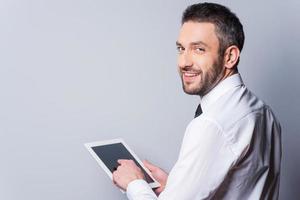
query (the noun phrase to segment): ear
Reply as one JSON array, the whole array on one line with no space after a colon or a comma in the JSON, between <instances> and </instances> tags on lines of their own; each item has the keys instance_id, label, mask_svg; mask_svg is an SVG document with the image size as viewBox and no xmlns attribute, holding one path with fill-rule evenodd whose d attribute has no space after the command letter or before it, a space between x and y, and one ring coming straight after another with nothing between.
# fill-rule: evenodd
<instances>
[{"instance_id":1,"label":"ear","mask_svg":"<svg viewBox=\"0 0 300 200\"><path fill-rule=\"evenodd\" d=\"M229 69L233 69L238 61L240 55L240 51L238 47L234 45L233 45L229 47L228 47L225 52L224 57L224 64L225 68Z\"/></svg>"}]
</instances>

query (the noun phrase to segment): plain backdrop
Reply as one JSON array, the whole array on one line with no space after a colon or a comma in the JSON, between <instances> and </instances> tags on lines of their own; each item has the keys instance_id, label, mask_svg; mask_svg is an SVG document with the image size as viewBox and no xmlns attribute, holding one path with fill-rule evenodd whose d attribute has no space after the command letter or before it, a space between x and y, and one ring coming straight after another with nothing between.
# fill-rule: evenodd
<instances>
[{"instance_id":1,"label":"plain backdrop","mask_svg":"<svg viewBox=\"0 0 300 200\"><path fill-rule=\"evenodd\" d=\"M195 96L189 96L183 93L176 67L177 54L175 44L180 26L180 20L183 10L189 5L198 1L162 0L130 0L126 1L82 0L0 0L0 200L64 200L68 199L77 200L114 200L127 198L113 184L84 147L82 143L122 137L141 159L147 159L169 171L176 161L185 129L192 118L199 99ZM218 2L227 6L238 15L244 26L246 38L239 68L245 83L250 89L271 106L282 124L283 155L280 194L280 199L297 199L300 195L300 177L298 169L300 168L300 125L299 120L300 108L298 104L300 95L299 65L300 61L300 0L266 1L254 0L250 1L226 0Z\"/></svg>"}]
</instances>

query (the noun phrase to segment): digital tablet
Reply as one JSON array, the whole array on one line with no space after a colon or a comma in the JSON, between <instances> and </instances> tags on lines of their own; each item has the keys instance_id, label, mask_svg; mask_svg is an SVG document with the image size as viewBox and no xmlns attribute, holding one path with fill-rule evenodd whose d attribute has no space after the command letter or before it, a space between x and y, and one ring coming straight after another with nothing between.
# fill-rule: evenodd
<instances>
[{"instance_id":1,"label":"digital tablet","mask_svg":"<svg viewBox=\"0 0 300 200\"><path fill-rule=\"evenodd\" d=\"M143 172L145 176L146 181L149 185L152 188L156 188L160 186L160 184L154 179L149 170L145 167L141 161L135 154L122 139L115 139L111 140L101 141L89 143L84 144L93 157L108 175L112 180L112 174L113 172L119 164L117 163L118 159L128 159L133 160L138 167L140 167Z\"/></svg>"}]
</instances>

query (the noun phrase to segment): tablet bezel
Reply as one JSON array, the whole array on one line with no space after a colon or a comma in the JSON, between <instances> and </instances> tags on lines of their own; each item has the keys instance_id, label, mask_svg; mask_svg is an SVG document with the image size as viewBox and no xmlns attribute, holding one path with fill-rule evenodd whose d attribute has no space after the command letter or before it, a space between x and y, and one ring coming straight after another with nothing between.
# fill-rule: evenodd
<instances>
[{"instance_id":1,"label":"tablet bezel","mask_svg":"<svg viewBox=\"0 0 300 200\"><path fill-rule=\"evenodd\" d=\"M137 156L129 147L122 138L116 138L118 139L113 139L109 140L99 141L87 143L84 144L87 149L91 154L92 156L102 168L110 178L112 180L113 180L112 173L102 160L97 155L92 148L94 147L107 145L111 144L122 143L124 146L138 163L140 164L145 171L154 181L155 182L149 183L148 183L151 188L155 188L160 187L160 185L154 178L151 174L151 172L146 168L142 162Z\"/></svg>"}]
</instances>

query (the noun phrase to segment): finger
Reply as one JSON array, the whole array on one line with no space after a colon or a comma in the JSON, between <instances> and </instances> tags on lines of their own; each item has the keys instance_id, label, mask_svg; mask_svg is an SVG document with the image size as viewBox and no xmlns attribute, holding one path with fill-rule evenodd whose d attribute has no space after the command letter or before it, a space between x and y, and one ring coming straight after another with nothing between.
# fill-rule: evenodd
<instances>
[{"instance_id":1,"label":"finger","mask_svg":"<svg viewBox=\"0 0 300 200\"><path fill-rule=\"evenodd\" d=\"M127 159L119 159L116 161L120 164L124 163L128 161Z\"/></svg>"},{"instance_id":2,"label":"finger","mask_svg":"<svg viewBox=\"0 0 300 200\"><path fill-rule=\"evenodd\" d=\"M164 190L162 188L158 188L153 191L158 195Z\"/></svg>"},{"instance_id":3,"label":"finger","mask_svg":"<svg viewBox=\"0 0 300 200\"><path fill-rule=\"evenodd\" d=\"M112 179L113 183L116 183L116 178L117 174L116 176L116 171L112 173Z\"/></svg>"},{"instance_id":4,"label":"finger","mask_svg":"<svg viewBox=\"0 0 300 200\"><path fill-rule=\"evenodd\" d=\"M157 167L149 162L150 161L144 160L143 163L146 167L147 168L151 171L155 170Z\"/></svg>"},{"instance_id":5,"label":"finger","mask_svg":"<svg viewBox=\"0 0 300 200\"><path fill-rule=\"evenodd\" d=\"M114 176L112 181L115 186L118 186L118 184L115 177Z\"/></svg>"},{"instance_id":6,"label":"finger","mask_svg":"<svg viewBox=\"0 0 300 200\"><path fill-rule=\"evenodd\" d=\"M112 181L114 185L118 185L117 184L116 182L114 178Z\"/></svg>"}]
</instances>

